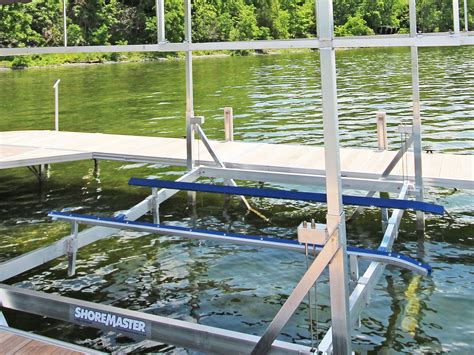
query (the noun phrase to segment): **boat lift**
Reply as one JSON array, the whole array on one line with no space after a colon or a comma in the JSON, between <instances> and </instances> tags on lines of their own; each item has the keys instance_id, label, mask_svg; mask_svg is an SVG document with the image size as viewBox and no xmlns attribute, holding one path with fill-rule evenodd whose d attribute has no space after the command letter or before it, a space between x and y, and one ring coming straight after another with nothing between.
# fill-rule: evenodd
<instances>
[{"instance_id":1,"label":"boat lift","mask_svg":"<svg viewBox=\"0 0 474 355\"><path fill-rule=\"evenodd\" d=\"M317 251L318 255L274 320L261 338L249 335L127 310L5 285L0 285L0 297L3 307L49 317L85 326L111 330L139 339L148 339L196 349L212 353L227 353L231 352L260 354L269 353L281 353L310 354L315 349L274 340L323 271L332 261L338 250L334 231L303 224L298 228L299 241L203 230L136 221L145 212L159 213L159 205L179 190L198 191L275 198L316 201L324 200L324 194L267 189L259 189L146 179L131 179L129 184L153 188L168 187L150 195L146 205L142 203L111 218L50 211L49 216L56 220L69 221L72 226L72 234L49 246L8 261L0 266L0 280L7 279L40 260L47 260L64 255L68 257L68 275L73 276L75 272L76 256L79 248L104 238L105 232L113 234L120 230L131 230L162 235L168 235L261 247L283 249L303 253L310 247ZM431 266L391 251L400 219L404 209L418 208L439 214L443 214L443 207L435 205L406 200L409 184L405 183L398 199L388 199L356 197L367 205L391 208L396 207L379 249L375 250L347 247L347 253L351 261L351 276L363 296L368 298L370 278L359 277L358 264L359 260L369 260L379 273L388 265L394 265L425 276L431 274ZM96 226L79 233L79 224ZM181 180L192 180L193 174L187 174ZM314 244L310 239L315 237L321 244ZM305 233L309 235L309 239L300 239ZM354 309L354 318L359 310ZM358 202L349 199L350 203Z\"/></svg>"},{"instance_id":2,"label":"boat lift","mask_svg":"<svg viewBox=\"0 0 474 355\"><path fill-rule=\"evenodd\" d=\"M0 48L0 56L57 53L120 52L174 52L181 51L186 53L186 112L187 172L174 183L155 180L131 179L131 184L150 187L153 191L148 197L128 210L111 217L90 216L55 212L49 214L52 218L70 222L72 226L71 234L52 244L17 257L0 264L0 283L61 256L68 257L68 275L74 275L77 251L82 247L117 234L122 229L248 245L287 249L302 253L313 247L319 253L262 336L250 335L118 308L0 284L0 302L2 307L54 318L85 326L111 330L140 339L144 338L210 353L293 354L310 354L316 350L310 347L276 340L281 331L325 268L329 268L331 319L332 326L317 346L317 351L326 354L351 354L351 330L370 298L371 293L387 265L394 265L424 275L430 275L431 268L423 263L393 252L392 248L397 237L399 225L405 209L417 209L417 228L424 229L424 212L442 214L442 207L424 202L421 153L421 123L418 64L418 47L474 45L474 37L470 31L461 32L459 22L459 0L453 0L454 33L421 35L417 32L415 0L409 0L410 34L338 38L334 38L333 5L331 0L315 0L318 38L288 40L193 43L191 27L191 0L184 0L185 14L185 41L181 43L170 43L166 40L163 0L156 0L157 18L157 44L146 45L76 46L29 48ZM325 158L325 176L314 177L292 172L284 173L228 168L212 149L202 127L205 119L194 114L192 62L194 50L248 50L249 49L313 48L320 51ZM413 111L412 124L404 129L410 136L379 180L367 181L367 196L342 196L342 181L348 182L341 175L340 163L335 48L406 46L411 48ZM327 218L324 224L302 222L297 229L298 241L192 229L159 224L159 206L181 190L202 191L231 194L322 201L327 204ZM347 247L346 240L344 207L346 203L362 206L376 206L382 209L384 224L384 235L378 249L372 250ZM326 194L237 187L234 179L287 183L300 182L307 185L325 185ZM414 151L415 179L395 182L384 180L412 145ZM192 142L198 138L204 144L214 160L216 167L197 166ZM227 187L195 183L202 177L222 177ZM382 199L373 197L377 191L383 191L388 186L399 193L397 199ZM359 268L359 260L367 260L371 263L363 273ZM153 215L153 224L138 220L149 213ZM0 325L7 326L7 321L0 312ZM79 232L79 224L94 226ZM417 201L408 200L413 195Z\"/></svg>"}]
</instances>

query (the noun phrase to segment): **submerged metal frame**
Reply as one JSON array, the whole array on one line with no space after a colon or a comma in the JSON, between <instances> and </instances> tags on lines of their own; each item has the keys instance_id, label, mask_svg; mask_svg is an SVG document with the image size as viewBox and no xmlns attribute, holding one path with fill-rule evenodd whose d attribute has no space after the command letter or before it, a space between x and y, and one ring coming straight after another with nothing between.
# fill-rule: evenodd
<instances>
[{"instance_id":1,"label":"submerged metal frame","mask_svg":"<svg viewBox=\"0 0 474 355\"><path fill-rule=\"evenodd\" d=\"M178 180L183 181L194 181L201 176L208 176L249 180L284 182L290 183L296 181L312 184L325 183L328 196L327 227L333 232L334 254L329 265L330 277L332 327L321 342L319 351L346 354L350 352L350 329L386 266L379 261L373 261L362 277L358 277L357 256L351 255L351 273L357 284L349 298L349 288L344 213L341 198L343 187L374 184L374 180L341 177L338 133L337 92L335 61L335 48L383 47L410 47L412 68L413 120L413 139L415 163L415 184L412 190L406 182L385 180L377 181L376 188L392 192L399 191L399 198L405 198L412 192L419 201L423 201L423 188L421 150L422 146L418 64L418 47L474 45L474 32L469 32L467 22L464 33L460 33L459 14L459 0L453 0L453 33L419 34L416 27L416 0L409 0L410 35L375 36L334 38L334 30L332 0L317 0L318 38L285 40L200 43L192 43L191 16L191 0L185 0L185 41L181 43L170 43L166 41L164 8L164 0L155 0L157 17L157 44L145 45L128 45L68 47L65 40L65 47L19 48L0 48L0 56L58 53L120 52L186 52L186 140L188 173ZM277 172L252 171L223 166L213 167L194 167L193 143L195 130L192 120L194 116L192 52L196 50L245 50L278 48L311 48L320 50L326 171L326 176L305 175L303 171ZM77 238L77 248L117 233L119 228L97 226L79 233L75 232L55 243L0 264L0 282L66 254L68 250L65 246L73 238ZM155 221L159 221L159 205L174 194L176 190L154 190L150 196L129 210L119 214L130 220L135 220L152 210ZM390 251L396 237L403 210L395 210L389 221L380 247ZM0 301L7 305L11 294L22 294L5 286L0 286ZM423 229L423 214L417 214L417 228ZM207 336L219 336L224 331L212 328ZM240 342L254 345L258 343L258 337L253 337L250 343L243 337ZM466 16L468 2L464 1ZM299 347L303 353L309 349ZM265 349L272 343L267 341ZM166 324L173 322L167 319Z\"/></svg>"}]
</instances>

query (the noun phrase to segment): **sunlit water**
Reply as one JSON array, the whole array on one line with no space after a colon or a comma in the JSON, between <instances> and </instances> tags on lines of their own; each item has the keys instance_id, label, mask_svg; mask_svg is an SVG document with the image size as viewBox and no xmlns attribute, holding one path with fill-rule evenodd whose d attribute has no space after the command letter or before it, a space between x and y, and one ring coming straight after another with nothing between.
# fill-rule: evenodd
<instances>
[{"instance_id":1,"label":"sunlit water","mask_svg":"<svg viewBox=\"0 0 474 355\"><path fill-rule=\"evenodd\" d=\"M166 316L253 334L261 334L306 269L305 256L289 252L185 240L179 238L124 232L119 237L103 240L80 250L76 277L67 278L65 259L59 259L8 281L19 286ZM390 266L378 285L353 337L355 348L361 350L401 352L439 352L470 353L474 351L474 313L472 306L474 292L473 251L474 239L472 192L427 188L428 200L445 205L453 218L427 216L425 237L416 235L414 213L405 213L395 250L432 264L433 276L424 278ZM0 130L53 129L53 82L60 77L60 126L62 130L176 137L184 136L185 78L183 61L53 68L0 73ZM314 53L222 58L203 58L194 60L196 114L206 116L205 130L211 139L223 139L223 106L233 106L235 115L235 139L277 143L323 144L318 53ZM174 167L101 161L100 176L94 176L92 162L53 165L50 179L40 188L28 169L0 170L0 260L4 261L57 240L69 232L69 224L50 221L45 214L54 209L105 215L128 208L148 195L149 190L126 185L130 176L158 176L169 179L176 179L183 172ZM409 50L353 50L337 52L341 141L345 147L376 147L375 110L387 111L389 119L389 145L395 150L401 143L396 127L411 116L411 84ZM472 154L474 150L474 48L469 48L420 49L421 90L424 131L423 146L438 152ZM251 214L236 200L227 201L221 196L198 194L196 209L188 208L186 194L180 193L162 205L161 216L164 223L295 239L295 228L301 221L313 218L324 221L324 206L253 198L250 202L271 220L266 222ZM131 348L133 340L92 329L82 329L50 319L6 311L10 325L106 351ZM347 226L349 245L377 248L382 236L380 214L376 209L369 209ZM307 308L304 303L281 334L282 340L310 345ZM329 328L327 273L318 284L318 337ZM158 345L138 344L138 351L187 352L167 345Z\"/></svg>"}]
</instances>

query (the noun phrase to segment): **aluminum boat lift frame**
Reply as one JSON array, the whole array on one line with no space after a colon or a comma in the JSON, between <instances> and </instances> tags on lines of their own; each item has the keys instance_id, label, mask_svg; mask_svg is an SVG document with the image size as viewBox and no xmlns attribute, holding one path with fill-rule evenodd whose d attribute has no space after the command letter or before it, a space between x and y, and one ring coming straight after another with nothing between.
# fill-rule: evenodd
<instances>
[{"instance_id":1,"label":"aluminum boat lift frame","mask_svg":"<svg viewBox=\"0 0 474 355\"><path fill-rule=\"evenodd\" d=\"M185 43L167 43L164 28L164 0L156 0L158 44L145 45L68 47L65 39L65 47L19 48L0 48L0 56L58 53L117 52L186 52L186 127L188 172L177 181L194 182L202 176L222 177L229 180L236 179L307 184L311 185L326 184L328 213L326 224L329 239L263 336L259 337L145 314L4 285L0 285L0 301L2 307L14 309L74 322L70 307L82 307L92 312L127 317L132 324L142 321L149 325L146 336L151 339L210 352L263 353L310 353L312 349L295 344L273 341L324 268L329 265L332 326L319 345L318 350L324 353L350 354L350 331L391 258L382 259L373 255L368 257L348 251L346 244L344 211L342 201L342 186L361 185L373 195L372 190L398 192L398 199L407 199L411 192L419 202L423 200L421 149L421 124L418 64L418 47L474 45L474 37L465 24L465 33L460 32L459 0L453 0L453 33L417 34L415 0L409 0L410 34L377 36L334 38L333 5L331 0L315 0L318 31L318 38L308 39L234 42L192 43L191 20L191 0L185 0ZM275 172L251 171L240 169L227 169L207 145L216 163L216 168L194 166L193 142L196 131L205 145L207 139L194 113L192 63L192 52L196 50L227 50L264 49L311 48L320 50L326 176L320 176ZM349 179L341 177L340 163L335 52L335 48L388 47L411 47L413 110L412 138L401 150L380 180ZM77 216L69 216L73 227L70 235L52 244L0 264L0 282L64 255L69 257L69 272L73 273L76 255L78 248L113 235L123 228L139 228L129 224L151 211L155 217L155 222L159 223L159 205L179 191L170 189L154 189L150 196L121 215L122 222L116 220L106 224L99 219L95 226L78 233L78 224L86 221ZM395 182L382 180L402 157L413 141L415 158L415 176L414 187L405 181ZM390 218L385 219L386 230L379 248L390 252L397 236L399 224L403 215L403 209L395 209ZM370 259L371 263L362 276L359 275L358 260L361 256ZM417 215L417 228L424 229L423 215L420 211ZM350 263L350 278L355 285L349 297L349 282L348 259ZM105 325L91 320L88 325L101 328ZM148 231L163 232L157 224ZM190 231L190 236L201 237L198 232ZM6 321L0 312L0 322L5 325Z\"/></svg>"}]
</instances>

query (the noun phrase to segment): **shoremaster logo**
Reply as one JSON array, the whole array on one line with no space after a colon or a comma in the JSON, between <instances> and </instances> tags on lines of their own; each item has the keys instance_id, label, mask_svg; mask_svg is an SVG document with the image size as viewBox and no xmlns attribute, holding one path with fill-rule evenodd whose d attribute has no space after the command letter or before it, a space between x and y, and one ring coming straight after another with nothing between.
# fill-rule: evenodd
<instances>
[{"instance_id":1,"label":"shoremaster logo","mask_svg":"<svg viewBox=\"0 0 474 355\"><path fill-rule=\"evenodd\" d=\"M112 328L118 331L125 332L146 336L150 334L150 323L140 320L113 313L105 312L78 306L71 306L71 315L74 321L80 324L93 326L96 325L100 327Z\"/></svg>"}]
</instances>

